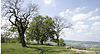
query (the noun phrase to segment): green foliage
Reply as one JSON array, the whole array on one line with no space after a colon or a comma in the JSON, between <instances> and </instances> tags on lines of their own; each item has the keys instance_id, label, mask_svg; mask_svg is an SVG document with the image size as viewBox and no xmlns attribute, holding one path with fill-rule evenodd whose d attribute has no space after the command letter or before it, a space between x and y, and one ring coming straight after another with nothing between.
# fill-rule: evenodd
<instances>
[{"instance_id":1,"label":"green foliage","mask_svg":"<svg viewBox=\"0 0 100 54\"><path fill-rule=\"evenodd\" d=\"M19 41L15 38L6 38L6 42L5 41L4 42L5 38L1 37L1 42L3 43L17 43Z\"/></svg>"},{"instance_id":2,"label":"green foliage","mask_svg":"<svg viewBox=\"0 0 100 54\"><path fill-rule=\"evenodd\" d=\"M16 27L12 25L9 29L9 31L13 32L17 32L17 28Z\"/></svg>"},{"instance_id":3,"label":"green foliage","mask_svg":"<svg viewBox=\"0 0 100 54\"><path fill-rule=\"evenodd\" d=\"M1 54L76 54L76 52L65 48L64 47L52 46L38 45L28 45L28 48L24 47L26 48L21 47L21 44L15 43L2 43L1 46ZM83 54L83 53L82 52L82 54Z\"/></svg>"},{"instance_id":4,"label":"green foliage","mask_svg":"<svg viewBox=\"0 0 100 54\"><path fill-rule=\"evenodd\" d=\"M17 43L17 40L15 38L11 38L10 40L9 38L9 43Z\"/></svg>"},{"instance_id":5,"label":"green foliage","mask_svg":"<svg viewBox=\"0 0 100 54\"><path fill-rule=\"evenodd\" d=\"M60 46L65 46L67 44L65 44L63 39L61 39L59 40Z\"/></svg>"},{"instance_id":6,"label":"green foliage","mask_svg":"<svg viewBox=\"0 0 100 54\"><path fill-rule=\"evenodd\" d=\"M53 38L52 37L51 41L57 43L57 39Z\"/></svg>"},{"instance_id":7,"label":"green foliage","mask_svg":"<svg viewBox=\"0 0 100 54\"><path fill-rule=\"evenodd\" d=\"M28 32L27 30L26 35L29 36L25 38L28 40L32 40L41 41L46 41L50 38L53 38L54 36L53 37L54 33L54 29L53 31L54 27L54 24L53 26L54 20L53 22L52 18L47 16L43 17L39 15L39 16L33 18L31 23L30 24L28 30L27 28Z\"/></svg>"},{"instance_id":8,"label":"green foliage","mask_svg":"<svg viewBox=\"0 0 100 54\"><path fill-rule=\"evenodd\" d=\"M18 43L21 43L20 37L19 36L14 38L16 39Z\"/></svg>"}]
</instances>

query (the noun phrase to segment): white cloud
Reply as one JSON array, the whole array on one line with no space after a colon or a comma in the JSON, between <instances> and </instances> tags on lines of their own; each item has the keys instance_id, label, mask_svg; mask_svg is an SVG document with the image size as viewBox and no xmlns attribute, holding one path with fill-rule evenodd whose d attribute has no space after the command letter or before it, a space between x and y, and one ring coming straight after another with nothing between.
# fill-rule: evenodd
<instances>
[{"instance_id":1,"label":"white cloud","mask_svg":"<svg viewBox=\"0 0 100 54\"><path fill-rule=\"evenodd\" d=\"M100 9L100 8L96 8L96 9L89 12L88 14L92 15L93 14L99 11Z\"/></svg>"},{"instance_id":2,"label":"white cloud","mask_svg":"<svg viewBox=\"0 0 100 54\"><path fill-rule=\"evenodd\" d=\"M91 29L96 30L100 30L100 22L94 22L92 25Z\"/></svg>"},{"instance_id":3,"label":"white cloud","mask_svg":"<svg viewBox=\"0 0 100 54\"><path fill-rule=\"evenodd\" d=\"M45 4L51 4L52 2L52 0L43 0Z\"/></svg>"},{"instance_id":4,"label":"white cloud","mask_svg":"<svg viewBox=\"0 0 100 54\"><path fill-rule=\"evenodd\" d=\"M78 25L83 24L85 23L81 21L78 21L76 24Z\"/></svg>"},{"instance_id":5,"label":"white cloud","mask_svg":"<svg viewBox=\"0 0 100 54\"><path fill-rule=\"evenodd\" d=\"M5 25L6 24L12 24L8 21L10 20L6 20L2 19L1 22L1 26Z\"/></svg>"},{"instance_id":6,"label":"white cloud","mask_svg":"<svg viewBox=\"0 0 100 54\"><path fill-rule=\"evenodd\" d=\"M75 12L79 12L81 10L85 9L87 7L79 7L74 10Z\"/></svg>"},{"instance_id":7,"label":"white cloud","mask_svg":"<svg viewBox=\"0 0 100 54\"><path fill-rule=\"evenodd\" d=\"M73 14L82 10L86 8L87 7L77 7L79 8L75 8L74 10L67 9L64 11L59 13L61 17L64 16L62 17L66 16L73 15ZM62 16L62 14L63 14L63 15Z\"/></svg>"},{"instance_id":8,"label":"white cloud","mask_svg":"<svg viewBox=\"0 0 100 54\"><path fill-rule=\"evenodd\" d=\"M91 15L85 14L79 13L81 14L77 14L72 17L72 19L73 21L82 20L87 18Z\"/></svg>"},{"instance_id":9,"label":"white cloud","mask_svg":"<svg viewBox=\"0 0 100 54\"><path fill-rule=\"evenodd\" d=\"M84 33L84 36L92 36L94 34L91 32L88 32Z\"/></svg>"},{"instance_id":10,"label":"white cloud","mask_svg":"<svg viewBox=\"0 0 100 54\"><path fill-rule=\"evenodd\" d=\"M5 27L6 24L7 27L8 28L12 27L10 25L12 24L8 21L10 20L2 19L1 22L1 27ZM1 33L2 31L3 33L6 28L2 28L4 29L1 29ZM4 18L4 17L3 16L3 18Z\"/></svg>"},{"instance_id":11,"label":"white cloud","mask_svg":"<svg viewBox=\"0 0 100 54\"><path fill-rule=\"evenodd\" d=\"M86 25L79 25L79 28L84 29L88 28L90 26Z\"/></svg>"},{"instance_id":12,"label":"white cloud","mask_svg":"<svg viewBox=\"0 0 100 54\"><path fill-rule=\"evenodd\" d=\"M82 24L84 25L78 25L72 26L73 28L78 29L86 29L90 26L86 25Z\"/></svg>"},{"instance_id":13,"label":"white cloud","mask_svg":"<svg viewBox=\"0 0 100 54\"><path fill-rule=\"evenodd\" d=\"M96 8L94 12L96 12L100 10L100 8Z\"/></svg>"},{"instance_id":14,"label":"white cloud","mask_svg":"<svg viewBox=\"0 0 100 54\"><path fill-rule=\"evenodd\" d=\"M96 30L100 30L100 22L96 22L94 23L88 20L97 20L100 19L100 16L99 15L95 15L98 14L98 11L100 10L100 8L95 8L94 10L91 10L89 11L87 9L85 9L86 7L81 7L81 8L79 7L74 9L75 10L67 9L64 11L63 12L60 12L60 14L59 15L63 17L69 17L70 19L69 20L71 20L72 23L73 23L72 29L73 28L73 32L69 32L70 30L69 29L64 29L64 34L63 35L68 37L62 37L65 38L65 39L72 38L74 39L75 38L74 36L86 39L87 38L88 39L87 37L93 37L95 33ZM91 27L91 23L93 23ZM81 10L84 10L84 11L81 11ZM91 29L93 29L91 30ZM74 33L72 34L72 33ZM85 10L84 9L85 9ZM87 11L87 12L86 11ZM67 32L68 31L68 32ZM98 31L97 31L98 32ZM96 36L96 35L95 35ZM69 37L70 36L70 37ZM80 36L81 36L81 37ZM84 37L85 36L85 37ZM87 36L87 37L86 36ZM73 38L74 37L74 38ZM86 38L85 37L86 37ZM76 39L77 39L77 38Z\"/></svg>"},{"instance_id":15,"label":"white cloud","mask_svg":"<svg viewBox=\"0 0 100 54\"><path fill-rule=\"evenodd\" d=\"M75 24L74 28L79 30L77 30L78 33L83 32L85 32L83 31L89 27L88 25L84 25L84 22L80 21L79 21Z\"/></svg>"},{"instance_id":16,"label":"white cloud","mask_svg":"<svg viewBox=\"0 0 100 54\"><path fill-rule=\"evenodd\" d=\"M99 8L96 8L96 9L87 13L83 13L75 14L72 18L73 21L82 20L86 19L93 15L95 13L100 10Z\"/></svg>"},{"instance_id":17,"label":"white cloud","mask_svg":"<svg viewBox=\"0 0 100 54\"><path fill-rule=\"evenodd\" d=\"M2 17L1 23L1 27L5 25L8 25L8 29L10 25L12 25L10 21L5 17ZM15 18L11 18L11 21L14 22L15 20Z\"/></svg>"},{"instance_id":18,"label":"white cloud","mask_svg":"<svg viewBox=\"0 0 100 54\"><path fill-rule=\"evenodd\" d=\"M91 21L100 19L100 16L96 16L89 18L89 21Z\"/></svg>"},{"instance_id":19,"label":"white cloud","mask_svg":"<svg viewBox=\"0 0 100 54\"><path fill-rule=\"evenodd\" d=\"M51 7L56 7L55 0L43 0L44 4L49 5L53 6Z\"/></svg>"},{"instance_id":20,"label":"white cloud","mask_svg":"<svg viewBox=\"0 0 100 54\"><path fill-rule=\"evenodd\" d=\"M76 22L77 23L73 26L71 26L73 27L71 28L78 29L77 32L85 32L85 30L87 30L89 26L89 25L84 24L84 22L83 21L80 21Z\"/></svg>"},{"instance_id":21,"label":"white cloud","mask_svg":"<svg viewBox=\"0 0 100 54\"><path fill-rule=\"evenodd\" d=\"M64 18L65 14L64 12L60 12L59 14L62 18L63 16Z\"/></svg>"},{"instance_id":22,"label":"white cloud","mask_svg":"<svg viewBox=\"0 0 100 54\"><path fill-rule=\"evenodd\" d=\"M67 14L71 14L73 12L69 10L71 9L66 9L65 13Z\"/></svg>"},{"instance_id":23,"label":"white cloud","mask_svg":"<svg viewBox=\"0 0 100 54\"><path fill-rule=\"evenodd\" d=\"M66 38L66 37L71 36L73 35L73 31L69 30L66 30L65 32L64 30L60 37L67 39Z\"/></svg>"},{"instance_id":24,"label":"white cloud","mask_svg":"<svg viewBox=\"0 0 100 54\"><path fill-rule=\"evenodd\" d=\"M76 31L79 33L83 31L80 29Z\"/></svg>"},{"instance_id":25,"label":"white cloud","mask_svg":"<svg viewBox=\"0 0 100 54\"><path fill-rule=\"evenodd\" d=\"M94 23L92 24L94 25L100 25L100 22L96 22Z\"/></svg>"}]
</instances>

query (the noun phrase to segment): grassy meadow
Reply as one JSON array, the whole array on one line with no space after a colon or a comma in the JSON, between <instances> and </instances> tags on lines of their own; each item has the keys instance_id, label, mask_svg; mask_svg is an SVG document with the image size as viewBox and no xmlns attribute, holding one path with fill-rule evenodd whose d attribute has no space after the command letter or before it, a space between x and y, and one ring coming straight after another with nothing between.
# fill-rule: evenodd
<instances>
[{"instance_id":1,"label":"grassy meadow","mask_svg":"<svg viewBox=\"0 0 100 54\"><path fill-rule=\"evenodd\" d=\"M1 43L1 54L76 54L76 52L65 48L63 47L53 46L39 45L26 45L29 47L25 48L21 47L21 44L17 43ZM81 53L84 54L86 53Z\"/></svg>"}]
</instances>

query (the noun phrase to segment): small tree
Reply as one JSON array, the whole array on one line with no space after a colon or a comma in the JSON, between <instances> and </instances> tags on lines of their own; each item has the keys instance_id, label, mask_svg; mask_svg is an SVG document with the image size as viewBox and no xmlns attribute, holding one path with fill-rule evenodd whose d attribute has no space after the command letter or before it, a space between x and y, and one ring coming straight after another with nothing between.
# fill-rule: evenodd
<instances>
[{"instance_id":1,"label":"small tree","mask_svg":"<svg viewBox=\"0 0 100 54\"><path fill-rule=\"evenodd\" d=\"M24 5L22 0L2 0L2 11L3 9L2 14L5 14L3 16L8 18L9 20L12 24L13 25L15 26L19 34L20 39L22 44L22 47L27 47L25 42L25 38L24 34L27 28L28 28L29 20L29 19L34 17L35 15L36 13L37 15L37 9L38 11L37 5L33 4L31 4L27 6L27 4L25 7L25 3ZM13 18L15 20L10 20Z\"/></svg>"},{"instance_id":2,"label":"small tree","mask_svg":"<svg viewBox=\"0 0 100 54\"><path fill-rule=\"evenodd\" d=\"M59 41L60 46L65 46L67 44L65 44L63 39L61 38Z\"/></svg>"}]
</instances>

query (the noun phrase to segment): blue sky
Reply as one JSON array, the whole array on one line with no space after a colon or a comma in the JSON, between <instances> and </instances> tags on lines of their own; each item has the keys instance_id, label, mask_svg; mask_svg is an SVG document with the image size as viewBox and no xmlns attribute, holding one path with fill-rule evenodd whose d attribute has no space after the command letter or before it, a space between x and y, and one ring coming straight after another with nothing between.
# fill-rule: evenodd
<instances>
[{"instance_id":1,"label":"blue sky","mask_svg":"<svg viewBox=\"0 0 100 54\"><path fill-rule=\"evenodd\" d=\"M40 14L44 16L47 15L52 16L50 17L59 16L63 17L67 20L64 20L70 22L74 25L71 27L75 29L69 29L67 28L63 29L63 33L62 33L60 38L62 38L66 40L71 40L86 41L99 41L100 43L100 5L99 7L100 3L99 4L100 0L35 0L37 1L32 1L39 5L39 10Z\"/></svg>"},{"instance_id":2,"label":"blue sky","mask_svg":"<svg viewBox=\"0 0 100 54\"><path fill-rule=\"evenodd\" d=\"M64 18L66 22L64 23L67 23L67 21L73 24L72 29L67 28L63 29L63 33L62 33L60 38L62 38L66 40L71 40L86 41L96 41L100 42L100 0L27 0L24 2L29 3L33 2L37 4L38 4L39 8L39 13L44 16L48 15L48 16L52 17L56 16L60 16Z\"/></svg>"}]
</instances>

